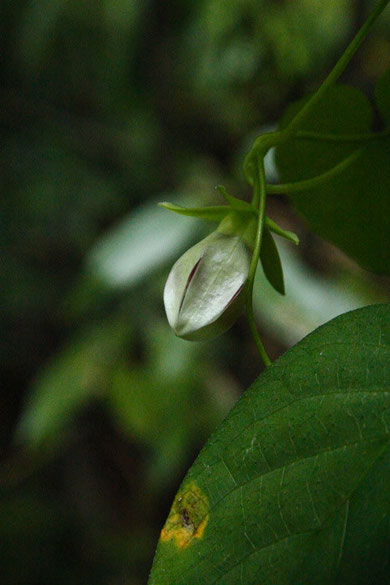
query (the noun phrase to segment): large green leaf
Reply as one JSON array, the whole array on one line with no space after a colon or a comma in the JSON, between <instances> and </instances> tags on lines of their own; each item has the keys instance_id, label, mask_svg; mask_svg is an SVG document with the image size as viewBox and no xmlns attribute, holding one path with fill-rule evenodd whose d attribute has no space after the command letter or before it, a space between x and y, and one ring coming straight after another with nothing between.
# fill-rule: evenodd
<instances>
[{"instance_id":1,"label":"large green leaf","mask_svg":"<svg viewBox=\"0 0 390 585\"><path fill-rule=\"evenodd\" d=\"M365 148L363 154L344 171L316 188L291 194L291 200L294 206L306 219L314 231L339 247L365 268L380 273L390 273L390 137L363 142ZM299 130L336 134L347 134L366 133L371 130L372 112L369 102L358 90L344 86L337 86L329 91L302 123ZM358 147L361 143L316 141L307 139L298 139L281 146L277 150L276 159L283 183L311 178L331 168ZM376 94L378 110L384 113L387 107L390 85L385 79L380 81ZM289 107L282 122L283 127L302 106L301 101Z\"/></svg>"},{"instance_id":2,"label":"large green leaf","mask_svg":"<svg viewBox=\"0 0 390 585\"><path fill-rule=\"evenodd\" d=\"M206 445L187 475L176 497L161 536L148 585L291 585L351 584L378 585L388 581L390 533L390 458L389 442L390 408L390 305L375 305L344 314L316 330L266 370L244 395Z\"/></svg>"}]
</instances>

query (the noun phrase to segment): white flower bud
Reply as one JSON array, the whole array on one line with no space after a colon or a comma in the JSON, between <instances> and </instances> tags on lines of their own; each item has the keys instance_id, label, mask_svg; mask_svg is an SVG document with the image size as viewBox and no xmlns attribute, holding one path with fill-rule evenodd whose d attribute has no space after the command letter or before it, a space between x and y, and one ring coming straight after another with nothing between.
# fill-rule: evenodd
<instances>
[{"instance_id":1,"label":"white flower bud","mask_svg":"<svg viewBox=\"0 0 390 585\"><path fill-rule=\"evenodd\" d=\"M221 233L216 231L187 251L174 265L167 280L164 291L164 303L169 324L178 336L188 340L198 340L209 339L222 333L229 329L241 312L244 304L244 291L249 272L252 253L240 236Z\"/></svg>"}]
</instances>

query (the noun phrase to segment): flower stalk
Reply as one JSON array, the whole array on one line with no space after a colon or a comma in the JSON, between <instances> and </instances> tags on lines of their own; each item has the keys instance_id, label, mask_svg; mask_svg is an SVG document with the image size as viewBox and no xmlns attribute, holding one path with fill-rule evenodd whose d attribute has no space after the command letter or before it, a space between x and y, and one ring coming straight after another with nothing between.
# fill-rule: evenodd
<instances>
[{"instance_id":1,"label":"flower stalk","mask_svg":"<svg viewBox=\"0 0 390 585\"><path fill-rule=\"evenodd\" d=\"M253 203L258 203L258 215L256 236L255 245L250 267L246 295L246 312L251 332L260 355L265 365L267 366L271 365L271 360L267 354L257 329L253 309L253 291L255 276L260 255L263 232L264 232L266 201L266 182L264 164L264 157L259 156L257 162L257 173L255 177Z\"/></svg>"}]
</instances>

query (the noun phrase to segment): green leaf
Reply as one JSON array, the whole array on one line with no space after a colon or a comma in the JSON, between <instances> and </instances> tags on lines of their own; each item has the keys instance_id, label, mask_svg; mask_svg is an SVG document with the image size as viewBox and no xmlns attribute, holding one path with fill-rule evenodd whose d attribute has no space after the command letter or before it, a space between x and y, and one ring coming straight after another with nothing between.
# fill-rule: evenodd
<instances>
[{"instance_id":1,"label":"green leaf","mask_svg":"<svg viewBox=\"0 0 390 585\"><path fill-rule=\"evenodd\" d=\"M209 221L214 221L219 222L231 212L231 208L227 206L214 206L195 208L185 208L178 205L173 204L169 202L160 202L159 205L161 207L168 210L181 215L193 217L198 218Z\"/></svg>"},{"instance_id":2,"label":"green leaf","mask_svg":"<svg viewBox=\"0 0 390 585\"><path fill-rule=\"evenodd\" d=\"M283 295L285 294L283 271L281 262L278 250L270 231L266 227L264 230L261 248L260 257L261 262L265 275L270 283L275 289L278 292Z\"/></svg>"},{"instance_id":3,"label":"green leaf","mask_svg":"<svg viewBox=\"0 0 390 585\"><path fill-rule=\"evenodd\" d=\"M206 445L184 480L162 532L148 585L184 585L199 583L203 585L294 585L378 585L388 581L390 533L390 462L389 440L390 408L390 304L371 306L342 315L312 333L267 369L244 395Z\"/></svg>"},{"instance_id":4,"label":"green leaf","mask_svg":"<svg viewBox=\"0 0 390 585\"><path fill-rule=\"evenodd\" d=\"M390 137L364 141L365 149L361 157L342 172L325 183L312 189L290 194L291 203L307 220L311 229L340 248L366 269L385 274L390 272ZM371 130L372 110L368 101L358 90L343 86L338 86L330 90L302 123L300 130L336 134L349 134L366 133ZM278 147L276 158L282 182L292 182L311 178L330 169L347 157L358 146L356 142L332 142L304 139L296 139ZM302 101L288 108L282 123L284 127L302 105ZM383 87L383 81L381 90L377 92L378 108L382 111L386 110Z\"/></svg>"}]
</instances>

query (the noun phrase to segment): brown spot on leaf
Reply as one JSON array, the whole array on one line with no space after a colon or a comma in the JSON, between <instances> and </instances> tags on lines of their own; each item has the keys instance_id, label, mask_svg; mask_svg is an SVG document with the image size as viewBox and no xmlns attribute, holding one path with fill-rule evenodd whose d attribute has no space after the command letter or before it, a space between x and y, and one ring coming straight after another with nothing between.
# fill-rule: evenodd
<instances>
[{"instance_id":1,"label":"brown spot on leaf","mask_svg":"<svg viewBox=\"0 0 390 585\"><path fill-rule=\"evenodd\" d=\"M161 541L166 541L173 540L175 545L179 548L185 548L191 544L194 540L202 538L209 519L209 504L206 496L195 482L190 482L180 490L175 499L171 509L170 513L160 536Z\"/></svg>"}]
</instances>

